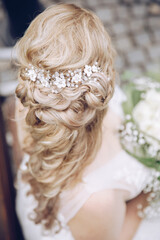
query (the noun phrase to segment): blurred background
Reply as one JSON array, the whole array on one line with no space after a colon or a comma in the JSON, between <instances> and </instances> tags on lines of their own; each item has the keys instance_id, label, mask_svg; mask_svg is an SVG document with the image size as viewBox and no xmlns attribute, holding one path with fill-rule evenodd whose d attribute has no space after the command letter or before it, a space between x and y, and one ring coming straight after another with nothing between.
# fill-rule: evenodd
<instances>
[{"instance_id":1,"label":"blurred background","mask_svg":"<svg viewBox=\"0 0 160 240\"><path fill-rule=\"evenodd\" d=\"M14 55L13 48L18 38L20 38L33 18L47 7L53 4L61 2L66 3L73 3L91 10L95 12L100 18L104 24L106 29L110 35L117 51L116 64L116 69L120 76L120 80L129 76L135 77L145 75L150 72L155 73L160 71L160 0L84 0L77 0L73 1L65 0L60 1L46 0L0 0L0 240L10 239L23 240L14 210L14 200L15 194L13 186L17 169L21 160L21 154L19 150L18 142L16 136L16 128L14 120L15 98L14 93L17 83L17 70L14 61Z\"/></svg>"}]
</instances>

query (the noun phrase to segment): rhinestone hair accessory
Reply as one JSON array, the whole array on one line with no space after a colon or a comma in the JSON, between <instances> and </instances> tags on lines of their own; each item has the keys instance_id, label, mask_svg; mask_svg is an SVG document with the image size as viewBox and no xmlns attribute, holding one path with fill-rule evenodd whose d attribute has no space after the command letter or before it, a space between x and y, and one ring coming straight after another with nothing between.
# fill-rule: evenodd
<instances>
[{"instance_id":1,"label":"rhinestone hair accessory","mask_svg":"<svg viewBox=\"0 0 160 240\"><path fill-rule=\"evenodd\" d=\"M25 68L25 70L24 75L31 81L41 85L48 88L51 88L51 92L56 93L58 93L61 89L68 88L76 88L83 84L87 83L91 81L97 81L97 77L91 78L92 73L98 73L102 72L100 67L98 66L98 62L95 62L94 65L85 65L84 68L73 70L75 71L69 70L65 73L61 72L56 72L53 74L48 70L43 70L40 65L39 68L38 68L30 64L29 68ZM109 77L108 80L110 80Z\"/></svg>"}]
</instances>

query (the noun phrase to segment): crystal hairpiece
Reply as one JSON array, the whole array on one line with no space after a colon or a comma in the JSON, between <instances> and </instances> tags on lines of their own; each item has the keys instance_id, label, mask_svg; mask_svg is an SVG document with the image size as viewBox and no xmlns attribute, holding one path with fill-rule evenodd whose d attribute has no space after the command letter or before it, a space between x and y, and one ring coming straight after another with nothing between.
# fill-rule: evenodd
<instances>
[{"instance_id":1,"label":"crystal hairpiece","mask_svg":"<svg viewBox=\"0 0 160 240\"><path fill-rule=\"evenodd\" d=\"M95 62L94 65L85 65L85 67L81 69L77 69L73 71L69 69L66 73L60 72L55 72L53 75L49 70L45 70L40 67L38 68L30 64L29 68L25 68L25 76L29 78L32 81L42 85L43 86L48 88L52 88L51 92L56 93L57 93L62 89L67 87L70 88L77 88L78 86L91 81L97 81L96 77L91 79L91 75L94 73L98 73L102 72L99 66L98 67L98 62Z\"/></svg>"}]
</instances>

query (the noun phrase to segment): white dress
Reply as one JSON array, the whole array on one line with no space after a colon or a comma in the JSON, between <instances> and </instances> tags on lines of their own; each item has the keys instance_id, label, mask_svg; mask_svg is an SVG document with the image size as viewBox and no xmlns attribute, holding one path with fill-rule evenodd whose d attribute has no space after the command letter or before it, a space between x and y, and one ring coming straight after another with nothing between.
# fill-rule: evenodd
<instances>
[{"instance_id":1,"label":"white dress","mask_svg":"<svg viewBox=\"0 0 160 240\"><path fill-rule=\"evenodd\" d=\"M61 223L62 227L61 231L55 235L56 228L51 229L51 231L46 233L41 224L35 225L33 221L29 220L28 216L32 211L37 204L33 196L26 196L26 192L29 190L30 186L20 180L18 182L18 188L16 202L16 206L17 214L19 218L21 224L25 239L28 240L74 240L72 235L67 224L76 214L93 193L103 190L108 189L118 189L127 190L129 194L128 200L132 199L139 195L146 185L148 180L151 175L151 170L147 168L126 153L125 151L121 150L115 157L108 162L90 172L84 173L83 177L82 182L78 184L74 189L70 190L63 191L60 196L60 206L59 211L58 218ZM160 240L160 218L157 217L153 220L143 220L133 240ZM120 102L125 98L117 87L116 89L115 94L111 101L110 106L116 113L121 115L122 111L120 106ZM25 167L25 163L28 159L28 156L26 155L22 163L21 168Z\"/></svg>"}]
</instances>

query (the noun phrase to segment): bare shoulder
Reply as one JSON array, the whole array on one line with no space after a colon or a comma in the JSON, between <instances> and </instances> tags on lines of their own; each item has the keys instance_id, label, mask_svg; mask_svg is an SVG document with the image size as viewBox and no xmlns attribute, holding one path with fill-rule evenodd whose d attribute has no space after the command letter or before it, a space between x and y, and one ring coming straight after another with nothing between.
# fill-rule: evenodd
<instances>
[{"instance_id":1,"label":"bare shoulder","mask_svg":"<svg viewBox=\"0 0 160 240\"><path fill-rule=\"evenodd\" d=\"M72 233L76 240L113 240L117 240L121 230L124 219L125 211L125 204L122 192L114 190L106 190L96 193L92 194L92 195L83 206L79 211L75 217L69 222L69 226L72 232Z\"/></svg>"}]
</instances>

